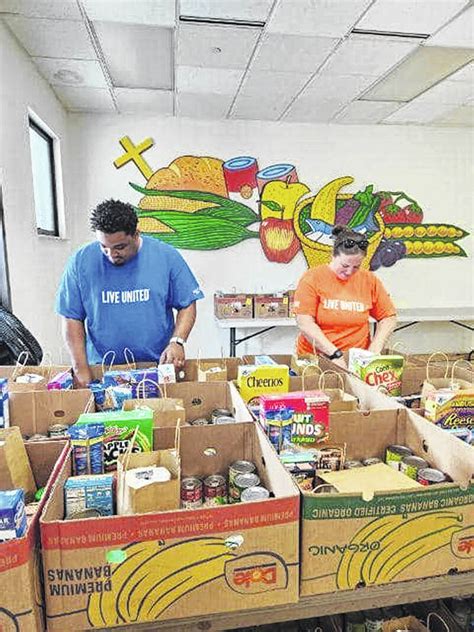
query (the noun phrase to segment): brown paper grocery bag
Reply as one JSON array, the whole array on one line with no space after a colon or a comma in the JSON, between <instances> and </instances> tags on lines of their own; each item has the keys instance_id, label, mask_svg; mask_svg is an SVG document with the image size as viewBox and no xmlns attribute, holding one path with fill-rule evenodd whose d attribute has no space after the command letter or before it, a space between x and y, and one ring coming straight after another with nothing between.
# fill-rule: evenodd
<instances>
[{"instance_id":1,"label":"brown paper grocery bag","mask_svg":"<svg viewBox=\"0 0 474 632\"><path fill-rule=\"evenodd\" d=\"M201 360L200 353L198 353L197 364L197 378L199 382L222 381L227 381L228 377L227 364L222 352L220 361L212 360Z\"/></svg>"},{"instance_id":2,"label":"brown paper grocery bag","mask_svg":"<svg viewBox=\"0 0 474 632\"><path fill-rule=\"evenodd\" d=\"M0 430L0 490L6 490L17 489L19 488L24 490L27 502L32 501L36 492L36 485L30 463L19 428L17 426Z\"/></svg>"},{"instance_id":3,"label":"brown paper grocery bag","mask_svg":"<svg viewBox=\"0 0 474 632\"><path fill-rule=\"evenodd\" d=\"M331 370L326 370L321 373L319 380L319 389L328 395L330 399L330 412L338 412L353 411L357 409L358 405L358 398L351 394L345 392L345 387L344 380L341 374ZM334 375L337 377L340 384L340 388L325 388L325 379L327 375Z\"/></svg>"},{"instance_id":4,"label":"brown paper grocery bag","mask_svg":"<svg viewBox=\"0 0 474 632\"><path fill-rule=\"evenodd\" d=\"M473 384L467 380L455 377L455 370L457 365L460 361L454 362L451 368L450 376L448 378L449 362L448 356L441 352L436 352L431 354L426 365L426 378L423 383L421 394L421 407L424 408L428 395L434 391L444 388L456 389L456 390L472 388ZM443 377L434 377L430 376L430 363L435 356L441 356L445 362L445 369Z\"/></svg>"},{"instance_id":5,"label":"brown paper grocery bag","mask_svg":"<svg viewBox=\"0 0 474 632\"><path fill-rule=\"evenodd\" d=\"M186 418L186 413L182 399L174 398L170 398L166 396L166 385L160 385L147 378L139 383L137 387L137 398L133 399L125 400L123 404L123 410L133 410L146 408L153 410L153 423L154 427L176 427L179 420L182 426ZM161 395L161 398L149 398L139 397L144 394L145 382L152 382Z\"/></svg>"}]
</instances>

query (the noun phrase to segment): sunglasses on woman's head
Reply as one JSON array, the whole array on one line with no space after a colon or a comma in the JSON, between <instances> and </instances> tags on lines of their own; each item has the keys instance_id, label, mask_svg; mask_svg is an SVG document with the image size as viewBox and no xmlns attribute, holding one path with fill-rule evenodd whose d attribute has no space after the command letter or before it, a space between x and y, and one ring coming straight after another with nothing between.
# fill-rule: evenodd
<instances>
[{"instance_id":1,"label":"sunglasses on woman's head","mask_svg":"<svg viewBox=\"0 0 474 632\"><path fill-rule=\"evenodd\" d=\"M347 248L352 248L355 246L362 250L367 250L369 243L366 239L359 240L355 240L351 238L346 238L341 242L344 247Z\"/></svg>"}]
</instances>

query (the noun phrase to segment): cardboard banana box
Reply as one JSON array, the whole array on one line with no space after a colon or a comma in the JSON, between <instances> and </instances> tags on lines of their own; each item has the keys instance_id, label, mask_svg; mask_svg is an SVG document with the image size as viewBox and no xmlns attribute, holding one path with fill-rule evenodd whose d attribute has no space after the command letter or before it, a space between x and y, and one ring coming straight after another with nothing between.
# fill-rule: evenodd
<instances>
[{"instance_id":1,"label":"cardboard banana box","mask_svg":"<svg viewBox=\"0 0 474 632\"><path fill-rule=\"evenodd\" d=\"M38 526L41 510L46 501L56 476L68 452L67 442L61 441L36 442L25 444L37 487L45 486L46 489L35 516L29 525L24 537L0 543L0 630L7 632L39 632L45 630L43 614L44 606L40 575L39 542Z\"/></svg>"},{"instance_id":2,"label":"cardboard banana box","mask_svg":"<svg viewBox=\"0 0 474 632\"><path fill-rule=\"evenodd\" d=\"M330 416L330 433L333 441L347 443L347 459L358 459L371 456L383 458L386 446L390 444L406 445L432 465L449 475L454 482L438 484L406 491L387 489L374 495L359 493L303 494L302 505L301 594L306 596L375 585L474 570L474 486L470 480L474 469L473 449L404 407L390 410L373 410L364 414L356 412L337 413Z\"/></svg>"},{"instance_id":3,"label":"cardboard banana box","mask_svg":"<svg viewBox=\"0 0 474 632\"><path fill-rule=\"evenodd\" d=\"M186 427L181 430L181 450L182 476L195 475L203 476L218 472L225 473L232 462L238 459L252 460L256 465L262 482L273 494L267 500L191 510L184 509L159 513L64 521L63 485L70 472L70 459L65 463L43 515L41 523L48 631L81 630L168 619L174 619L297 602L299 593L299 494L258 425L251 422L220 426ZM174 428L155 429L156 448L172 447L174 443Z\"/></svg>"}]
</instances>

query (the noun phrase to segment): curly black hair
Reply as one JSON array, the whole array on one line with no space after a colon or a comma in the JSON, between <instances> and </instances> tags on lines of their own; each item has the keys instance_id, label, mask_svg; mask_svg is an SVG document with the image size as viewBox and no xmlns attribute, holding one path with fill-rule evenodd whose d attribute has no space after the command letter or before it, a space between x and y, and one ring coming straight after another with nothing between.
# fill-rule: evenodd
<instances>
[{"instance_id":1,"label":"curly black hair","mask_svg":"<svg viewBox=\"0 0 474 632\"><path fill-rule=\"evenodd\" d=\"M110 234L118 232L124 232L128 235L133 235L137 232L138 219L137 215L132 205L117 200L111 199L101 203L91 212L90 223L92 231L100 231L104 233Z\"/></svg>"}]
</instances>

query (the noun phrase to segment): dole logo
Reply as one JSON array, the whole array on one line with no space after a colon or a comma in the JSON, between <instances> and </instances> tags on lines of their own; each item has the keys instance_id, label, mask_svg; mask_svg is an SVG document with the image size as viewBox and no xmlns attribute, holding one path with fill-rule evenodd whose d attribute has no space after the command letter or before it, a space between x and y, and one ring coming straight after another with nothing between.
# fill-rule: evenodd
<instances>
[{"instance_id":1,"label":"dole logo","mask_svg":"<svg viewBox=\"0 0 474 632\"><path fill-rule=\"evenodd\" d=\"M285 562L280 556L270 553L256 553L241 556L226 563L225 578L228 585L233 591L243 594L252 594L266 592L279 589L286 589L288 582L288 570Z\"/></svg>"}]
</instances>

